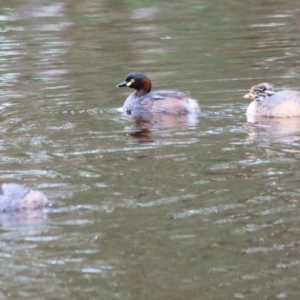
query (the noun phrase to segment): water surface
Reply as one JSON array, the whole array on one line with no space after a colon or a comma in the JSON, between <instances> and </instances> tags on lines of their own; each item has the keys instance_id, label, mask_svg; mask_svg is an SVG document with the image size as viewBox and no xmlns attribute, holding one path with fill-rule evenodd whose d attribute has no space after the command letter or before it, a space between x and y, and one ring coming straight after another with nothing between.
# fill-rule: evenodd
<instances>
[{"instance_id":1,"label":"water surface","mask_svg":"<svg viewBox=\"0 0 300 300\"><path fill-rule=\"evenodd\" d=\"M0 299L265 299L299 299L299 196L300 120L258 120L256 124L247 122L245 114L248 103L242 97L253 85L263 81L271 82L277 90L299 88L299 23L300 13L298 1L267 1L254 4L250 1L141 1L2 1L0 12L0 59L2 72L0 85L1 181L22 183L45 192L53 205L43 212L1 216ZM200 116L192 119L172 118L145 126L122 117L118 109L132 90L114 88L130 71L146 72L152 80L154 89L175 89L188 91L199 101L202 111Z\"/></svg>"}]
</instances>

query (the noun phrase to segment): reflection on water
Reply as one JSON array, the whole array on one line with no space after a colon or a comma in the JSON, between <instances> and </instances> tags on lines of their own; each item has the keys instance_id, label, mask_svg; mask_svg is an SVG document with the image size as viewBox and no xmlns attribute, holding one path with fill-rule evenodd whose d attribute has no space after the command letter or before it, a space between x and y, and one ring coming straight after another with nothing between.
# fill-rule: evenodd
<instances>
[{"instance_id":1,"label":"reflection on water","mask_svg":"<svg viewBox=\"0 0 300 300\"><path fill-rule=\"evenodd\" d=\"M163 1L50 1L11 1L3 0L0 11L0 57L2 74L0 84L0 147L1 181L19 182L43 191L56 208L43 212L35 211L28 214L0 216L1 270L0 299L76 299L80 297L95 299L291 299L299 299L298 269L299 187L298 177L300 152L298 119L257 119L248 123L245 115L247 104L239 97L255 82L271 82L284 88L295 89L299 87L299 27L299 0L254 3L230 0L222 1ZM155 77L155 90L174 89L189 91L201 103L202 116L149 116L135 119L125 118L117 111L123 91L115 90L115 82L132 70L140 70Z\"/></svg>"},{"instance_id":2,"label":"reflection on water","mask_svg":"<svg viewBox=\"0 0 300 300\"><path fill-rule=\"evenodd\" d=\"M199 118L198 114L174 115L156 114L152 114L141 114L129 117L129 120L133 121L133 124L125 127L125 131L131 136L135 138L141 142L153 142L153 139L151 137L151 131L155 130L164 129L170 129L182 131L195 128L198 122Z\"/></svg>"},{"instance_id":3,"label":"reflection on water","mask_svg":"<svg viewBox=\"0 0 300 300\"><path fill-rule=\"evenodd\" d=\"M248 123L245 128L249 135L250 139L260 138L274 136L277 142L282 141L280 142L288 143L298 141L300 138L299 133L300 135L300 118L295 117L293 118L276 118L266 117L251 115L247 115L247 121Z\"/></svg>"},{"instance_id":4,"label":"reflection on water","mask_svg":"<svg viewBox=\"0 0 300 300\"><path fill-rule=\"evenodd\" d=\"M5 213L0 213L0 223L3 230L8 230L8 232L1 234L1 238L10 238L14 237L23 236L39 235L45 232L43 228L43 222L47 220L47 213L43 210L28 210L24 211Z\"/></svg>"},{"instance_id":5,"label":"reflection on water","mask_svg":"<svg viewBox=\"0 0 300 300\"><path fill-rule=\"evenodd\" d=\"M151 128L179 128L183 129L191 127L195 127L197 125L199 118L200 117L196 114L175 115L169 114L152 114L148 113L150 114L141 114L133 116L132 117L136 126L138 127L142 127L150 129Z\"/></svg>"}]
</instances>

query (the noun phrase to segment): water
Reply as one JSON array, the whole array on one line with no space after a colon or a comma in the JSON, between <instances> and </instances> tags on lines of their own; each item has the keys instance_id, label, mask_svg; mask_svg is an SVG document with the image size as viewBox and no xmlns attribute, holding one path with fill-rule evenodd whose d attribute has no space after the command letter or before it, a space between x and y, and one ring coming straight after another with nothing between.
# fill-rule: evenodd
<instances>
[{"instance_id":1,"label":"water","mask_svg":"<svg viewBox=\"0 0 300 300\"><path fill-rule=\"evenodd\" d=\"M250 1L123 1L2 1L0 12L0 45L1 79L0 85L1 181L22 183L45 192L53 205L43 212L1 216L0 242L1 248L0 299L268 299L299 299L299 195L298 164L300 156L299 120L258 120L258 125L248 124L245 114L248 103L242 96L255 84L266 81L278 89L299 89L299 1L278 1L254 3ZM121 116L118 109L132 90L114 88L128 73L136 70L146 72L152 80L153 89L175 89L187 91L200 102L202 113L199 118L189 120L173 117L145 127Z\"/></svg>"}]
</instances>

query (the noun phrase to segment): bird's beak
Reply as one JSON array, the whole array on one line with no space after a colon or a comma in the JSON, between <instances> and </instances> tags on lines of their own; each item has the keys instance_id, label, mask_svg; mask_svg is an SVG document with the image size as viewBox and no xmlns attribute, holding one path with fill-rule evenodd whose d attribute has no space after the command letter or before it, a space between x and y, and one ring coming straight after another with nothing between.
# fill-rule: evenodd
<instances>
[{"instance_id":1,"label":"bird's beak","mask_svg":"<svg viewBox=\"0 0 300 300\"><path fill-rule=\"evenodd\" d=\"M125 81L124 81L120 83L115 87L123 87L127 86L128 83Z\"/></svg>"},{"instance_id":2,"label":"bird's beak","mask_svg":"<svg viewBox=\"0 0 300 300\"><path fill-rule=\"evenodd\" d=\"M255 94L251 92L248 93L243 96L243 98L247 98L254 99L255 98Z\"/></svg>"}]
</instances>

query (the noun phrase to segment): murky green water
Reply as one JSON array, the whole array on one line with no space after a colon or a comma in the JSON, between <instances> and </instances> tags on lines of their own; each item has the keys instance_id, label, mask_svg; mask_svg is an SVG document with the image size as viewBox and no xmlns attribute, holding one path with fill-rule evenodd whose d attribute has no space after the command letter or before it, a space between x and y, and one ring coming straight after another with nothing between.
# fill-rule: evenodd
<instances>
[{"instance_id":1,"label":"murky green water","mask_svg":"<svg viewBox=\"0 0 300 300\"><path fill-rule=\"evenodd\" d=\"M299 26L300 13L298 1L181 1L24 1L2 1L0 8L0 61L1 65L0 98L0 179L4 182L18 182L43 191L54 205L43 212L32 212L25 215L2 215L0 233L0 299L273 299L299 299L299 198L300 120L262 120L257 126L247 123L245 113L248 102L241 97L254 84L267 80L279 90L285 88L299 89ZM129 72L134 70L144 71L152 79L153 89L175 89L188 91L201 103L202 116L191 120L170 118L141 131L141 126L121 116L118 109L132 90L114 88Z\"/></svg>"}]
</instances>

